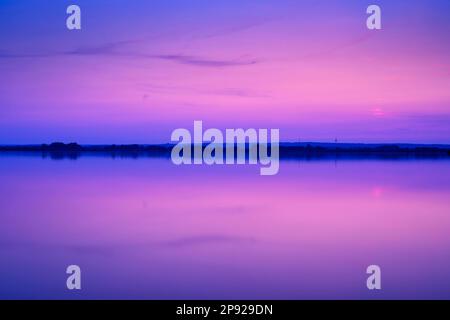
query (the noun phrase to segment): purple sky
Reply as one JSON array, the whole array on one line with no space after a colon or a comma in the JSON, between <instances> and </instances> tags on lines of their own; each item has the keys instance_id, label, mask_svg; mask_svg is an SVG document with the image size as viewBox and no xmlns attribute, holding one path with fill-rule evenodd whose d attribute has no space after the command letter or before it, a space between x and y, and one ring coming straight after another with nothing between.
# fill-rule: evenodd
<instances>
[{"instance_id":1,"label":"purple sky","mask_svg":"<svg viewBox=\"0 0 450 320\"><path fill-rule=\"evenodd\" d=\"M280 128L281 140L363 142L395 142L450 143L450 0L371 1L357 0L334 1L264 0L218 0L104 1L0 0L0 143L38 143L56 141L76 141L80 143L146 143L169 142L172 130L181 127L192 128L193 120L203 120L204 126L221 128L254 127ZM77 3L82 9L82 31L66 30L66 6ZM376 31L366 29L366 9L369 4L379 4L382 10L382 30Z\"/></svg>"}]
</instances>

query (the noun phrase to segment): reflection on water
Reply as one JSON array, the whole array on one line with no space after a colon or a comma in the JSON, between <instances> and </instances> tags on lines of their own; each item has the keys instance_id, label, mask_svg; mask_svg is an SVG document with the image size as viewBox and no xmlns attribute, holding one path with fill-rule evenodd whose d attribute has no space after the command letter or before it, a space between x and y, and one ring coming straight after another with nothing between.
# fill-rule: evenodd
<instances>
[{"instance_id":1,"label":"reflection on water","mask_svg":"<svg viewBox=\"0 0 450 320\"><path fill-rule=\"evenodd\" d=\"M55 160L15 155L0 157L0 298L130 298L153 299L270 299L337 298L450 298L450 162L442 160L390 161L363 160L331 161L283 161L277 176L260 176L258 166L174 166L167 158L113 159L106 157L82 157L76 160ZM381 265L383 290L375 292L366 289L366 267L372 264ZM80 265L82 272L82 291L67 291L65 268L71 264Z\"/></svg>"}]
</instances>

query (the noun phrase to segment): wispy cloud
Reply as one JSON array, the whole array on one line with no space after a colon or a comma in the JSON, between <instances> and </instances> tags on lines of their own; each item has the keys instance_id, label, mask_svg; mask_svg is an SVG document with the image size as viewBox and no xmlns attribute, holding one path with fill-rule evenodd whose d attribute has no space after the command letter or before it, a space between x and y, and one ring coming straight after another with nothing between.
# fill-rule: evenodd
<instances>
[{"instance_id":1,"label":"wispy cloud","mask_svg":"<svg viewBox=\"0 0 450 320\"><path fill-rule=\"evenodd\" d=\"M207 59L198 57L183 55L159 55L155 56L150 57L177 62L183 64L205 67L225 67L238 66L253 65L257 63L257 61L253 59L231 59L233 60Z\"/></svg>"},{"instance_id":2,"label":"wispy cloud","mask_svg":"<svg viewBox=\"0 0 450 320\"><path fill-rule=\"evenodd\" d=\"M192 93L206 95L213 95L228 96L244 98L270 98L271 96L267 93L260 91L256 91L245 88L232 88L214 89L210 89L194 87L174 85L149 84L147 83L138 85L139 88L146 92L159 93L166 93L170 94L183 92L184 93Z\"/></svg>"},{"instance_id":3,"label":"wispy cloud","mask_svg":"<svg viewBox=\"0 0 450 320\"><path fill-rule=\"evenodd\" d=\"M136 41L130 40L102 44L97 46L85 46L66 51L58 52L17 53L4 51L0 50L0 59L40 58L47 58L61 56L95 56L99 55L117 57L125 57L143 59L156 59L175 62L181 64L201 67L218 68L240 66L248 66L258 63L257 59L251 58L217 59L204 57L180 54L162 54L146 53L133 49L128 48L128 45L135 43Z\"/></svg>"},{"instance_id":4,"label":"wispy cloud","mask_svg":"<svg viewBox=\"0 0 450 320\"><path fill-rule=\"evenodd\" d=\"M84 46L71 50L60 53L60 54L65 55L120 55L120 49L129 45L138 42L134 40L125 40L123 41L111 42L102 44L97 46Z\"/></svg>"},{"instance_id":5,"label":"wispy cloud","mask_svg":"<svg viewBox=\"0 0 450 320\"><path fill-rule=\"evenodd\" d=\"M268 98L271 96L270 95L263 92L256 92L252 90L247 89L233 88L223 88L225 89L215 90L211 90L204 93L215 95L233 96L237 97L248 98Z\"/></svg>"},{"instance_id":6,"label":"wispy cloud","mask_svg":"<svg viewBox=\"0 0 450 320\"><path fill-rule=\"evenodd\" d=\"M0 50L0 59L11 59L30 58L44 58L53 57L56 55L53 53L16 53Z\"/></svg>"},{"instance_id":7,"label":"wispy cloud","mask_svg":"<svg viewBox=\"0 0 450 320\"><path fill-rule=\"evenodd\" d=\"M201 236L197 236L182 238L175 240L167 242L166 245L170 247L185 247L202 245L219 244L233 244L237 243L242 244L247 243L251 243L255 242L255 239L251 238L237 237L233 236L221 235L203 235Z\"/></svg>"}]
</instances>

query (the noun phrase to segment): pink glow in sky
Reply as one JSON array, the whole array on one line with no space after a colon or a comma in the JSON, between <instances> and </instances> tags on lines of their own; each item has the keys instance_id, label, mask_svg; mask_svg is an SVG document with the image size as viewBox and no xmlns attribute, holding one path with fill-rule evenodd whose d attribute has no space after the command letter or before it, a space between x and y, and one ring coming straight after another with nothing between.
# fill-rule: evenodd
<instances>
[{"instance_id":1,"label":"pink glow in sky","mask_svg":"<svg viewBox=\"0 0 450 320\"><path fill-rule=\"evenodd\" d=\"M0 143L38 143L56 140L71 140L83 143L138 143L167 142L173 129L180 127L191 127L193 120L204 120L207 126L230 128L239 126L280 128L282 140L293 141L301 140L332 141L337 137L341 141L450 143L450 24L448 17L449 1L376 1L382 8L383 29L378 31L367 30L365 22L368 1L196 1L171 1L123 1L107 2L77 1L82 9L83 27L82 31L68 31L65 27L65 2L41 1L39 11L42 19L35 19L37 4L24 1L2 1L0 13L0 28L2 35L0 47Z\"/></svg>"}]
</instances>

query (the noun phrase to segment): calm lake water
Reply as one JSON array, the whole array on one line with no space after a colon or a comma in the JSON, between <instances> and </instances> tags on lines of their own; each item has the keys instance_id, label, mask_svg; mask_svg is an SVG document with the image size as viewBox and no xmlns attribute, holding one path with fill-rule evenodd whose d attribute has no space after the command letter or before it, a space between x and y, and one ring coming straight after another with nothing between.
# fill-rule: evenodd
<instances>
[{"instance_id":1,"label":"calm lake water","mask_svg":"<svg viewBox=\"0 0 450 320\"><path fill-rule=\"evenodd\" d=\"M350 160L282 161L277 176L259 176L259 166L176 166L165 158L119 158L84 156L74 160L0 154L0 298L54 299L103 298L172 299L305 299L450 298L450 160ZM77 292L66 290L66 267L72 264L80 265L82 272L82 290ZM382 291L369 291L366 286L366 267L372 264L380 265L382 272Z\"/></svg>"}]
</instances>

